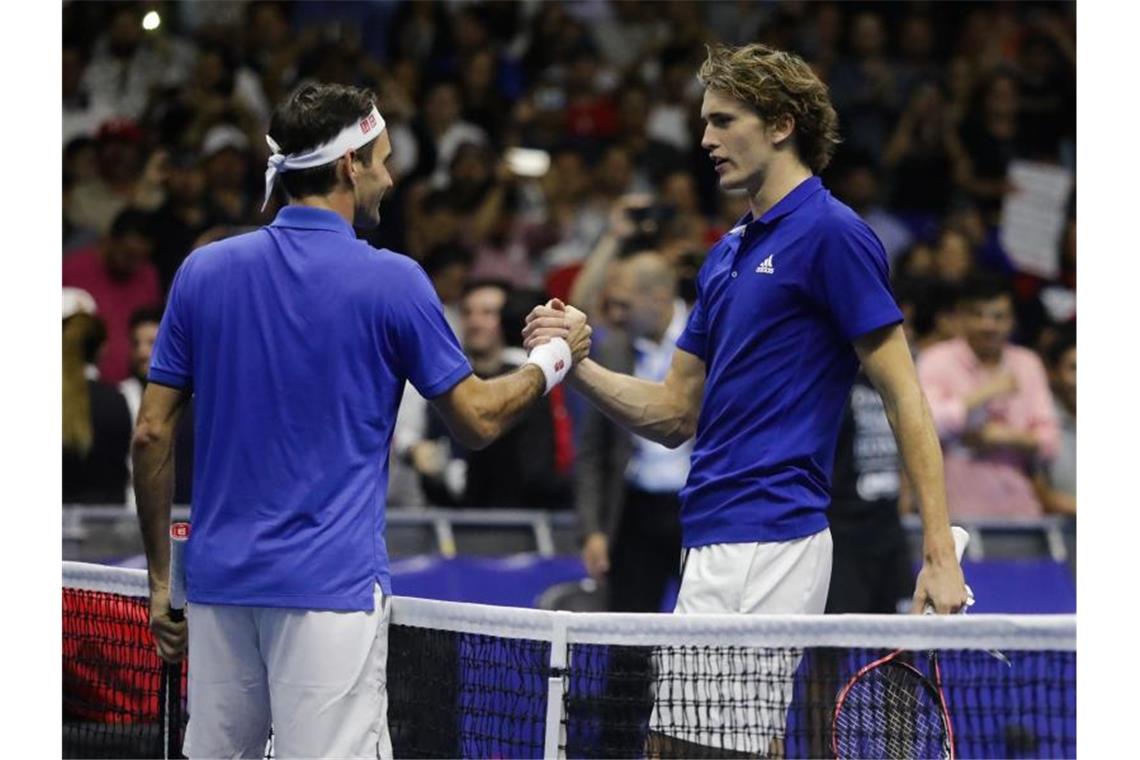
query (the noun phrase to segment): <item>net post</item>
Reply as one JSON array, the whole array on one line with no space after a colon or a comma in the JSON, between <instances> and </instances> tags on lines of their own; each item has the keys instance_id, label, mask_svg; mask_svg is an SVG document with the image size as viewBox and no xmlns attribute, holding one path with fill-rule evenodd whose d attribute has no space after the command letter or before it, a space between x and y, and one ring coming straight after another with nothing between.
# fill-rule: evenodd
<instances>
[{"instance_id":1,"label":"net post","mask_svg":"<svg viewBox=\"0 0 1140 760\"><path fill-rule=\"evenodd\" d=\"M552 621L550 666L548 685L547 702L543 756L548 760L554 760L564 756L562 749L565 745L565 705L564 698L569 656L567 630L573 613L565 611L553 612Z\"/></svg>"}]
</instances>

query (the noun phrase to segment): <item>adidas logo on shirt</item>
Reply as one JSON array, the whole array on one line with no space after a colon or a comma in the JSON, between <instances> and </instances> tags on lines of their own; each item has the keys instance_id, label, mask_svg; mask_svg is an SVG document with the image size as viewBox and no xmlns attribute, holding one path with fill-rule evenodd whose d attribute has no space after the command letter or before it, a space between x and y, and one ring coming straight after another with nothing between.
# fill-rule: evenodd
<instances>
[{"instance_id":1,"label":"adidas logo on shirt","mask_svg":"<svg viewBox=\"0 0 1140 760\"><path fill-rule=\"evenodd\" d=\"M756 273L769 274L774 274L773 255L769 255L764 261L762 261L755 271Z\"/></svg>"}]
</instances>

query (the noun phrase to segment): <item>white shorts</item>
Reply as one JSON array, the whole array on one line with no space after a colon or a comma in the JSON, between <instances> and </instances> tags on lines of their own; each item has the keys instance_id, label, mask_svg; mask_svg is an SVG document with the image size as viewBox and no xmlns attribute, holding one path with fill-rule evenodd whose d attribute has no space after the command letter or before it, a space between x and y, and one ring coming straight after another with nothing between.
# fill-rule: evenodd
<instances>
[{"instance_id":1,"label":"white shorts","mask_svg":"<svg viewBox=\"0 0 1140 760\"><path fill-rule=\"evenodd\" d=\"M657 693L650 725L653 732L698 745L767 756L774 742L784 738L787 712L792 696L794 675L802 657L802 651L790 648L749 653L737 647L726 651L664 649L655 653ZM687 552L675 614L824 614L831 572L832 538L828 529L811 536L787 542L718 544L694 548Z\"/></svg>"},{"instance_id":2,"label":"white shorts","mask_svg":"<svg viewBox=\"0 0 1140 760\"><path fill-rule=\"evenodd\" d=\"M183 751L188 758L263 758L271 724L276 758L392 758L392 748L387 726L386 659L390 602L377 585L373 612L343 612L243 606L192 604L187 607L189 641L188 724Z\"/></svg>"}]
</instances>

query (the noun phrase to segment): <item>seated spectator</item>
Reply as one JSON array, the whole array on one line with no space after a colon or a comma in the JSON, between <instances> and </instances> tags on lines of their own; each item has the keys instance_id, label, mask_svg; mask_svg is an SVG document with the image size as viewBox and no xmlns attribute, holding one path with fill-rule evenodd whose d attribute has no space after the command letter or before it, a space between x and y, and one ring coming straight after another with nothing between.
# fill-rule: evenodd
<instances>
[{"instance_id":1,"label":"seated spectator","mask_svg":"<svg viewBox=\"0 0 1140 760\"><path fill-rule=\"evenodd\" d=\"M948 504L952 518L989 517L1039 517L1044 509L1035 491L1031 475L1044 463L1052 460L1057 452L1059 432L1045 370L1040 359L1032 351L1008 343L1014 327L1013 300L1005 281L993 274L978 274L966 282L960 300L960 323L964 336L925 348L918 358L918 373L943 444Z\"/></svg>"},{"instance_id":2,"label":"seated spectator","mask_svg":"<svg viewBox=\"0 0 1140 760\"><path fill-rule=\"evenodd\" d=\"M448 171L457 150L465 143L485 144L489 140L481 128L462 119L462 107L460 91L455 82L441 79L430 86L425 95L421 121L416 124L414 129L417 140L417 154L419 161L413 174L428 177L432 188L439 189L446 187L448 180Z\"/></svg>"},{"instance_id":3,"label":"seated spectator","mask_svg":"<svg viewBox=\"0 0 1140 760\"><path fill-rule=\"evenodd\" d=\"M937 246L934 251L933 264L935 275L944 283L961 283L974 269L974 252L969 238L963 233L955 229L945 229L938 238Z\"/></svg>"},{"instance_id":4,"label":"seated spectator","mask_svg":"<svg viewBox=\"0 0 1140 760\"><path fill-rule=\"evenodd\" d=\"M96 304L90 294L78 288L63 288L62 364L62 462L63 500L64 504L124 504L128 480L128 461L131 433L131 423L126 401L114 387L102 381L95 366L107 334L104 324L96 315Z\"/></svg>"},{"instance_id":5,"label":"seated spectator","mask_svg":"<svg viewBox=\"0 0 1140 760\"><path fill-rule=\"evenodd\" d=\"M67 197L64 211L65 219L69 225L102 235L107 233L118 214L130 206L152 210L162 203L161 183L158 151L148 159L143 146L145 135L138 125L128 121L116 120L102 124L96 138L97 174L77 178Z\"/></svg>"},{"instance_id":6,"label":"seated spectator","mask_svg":"<svg viewBox=\"0 0 1140 760\"><path fill-rule=\"evenodd\" d=\"M452 329L457 335L462 335L462 325L460 311L460 303L463 297L465 284L472 265L472 255L469 250L459 244L447 243L438 246L430 250L423 265L443 306L445 318Z\"/></svg>"},{"instance_id":7,"label":"seated spectator","mask_svg":"<svg viewBox=\"0 0 1140 760\"><path fill-rule=\"evenodd\" d=\"M241 225L252 219L257 207L253 197L249 194L246 182L249 164L249 140L241 130L232 124L219 124L206 132L201 147L206 184L206 194L211 215L215 222L224 224Z\"/></svg>"},{"instance_id":8,"label":"seated spectator","mask_svg":"<svg viewBox=\"0 0 1140 760\"><path fill-rule=\"evenodd\" d=\"M154 234L150 215L128 208L117 216L105 241L99 245L76 251L65 259L63 265L63 285L84 289L94 298L107 331L106 348L99 363L99 370L104 382L117 383L129 376L129 319L135 310L162 302L158 275L150 260L154 244Z\"/></svg>"},{"instance_id":9,"label":"seated spectator","mask_svg":"<svg viewBox=\"0 0 1140 760\"><path fill-rule=\"evenodd\" d=\"M1057 456L1037 477L1038 491L1046 511L1061 514L1076 515L1076 418L1077 396L1077 354L1075 328L1056 339L1049 349L1047 356L1048 371L1053 393L1054 404L1060 427L1060 444Z\"/></svg>"},{"instance_id":10,"label":"seated spectator","mask_svg":"<svg viewBox=\"0 0 1140 760\"><path fill-rule=\"evenodd\" d=\"M118 384L118 390L127 402L132 432L137 418L142 396L146 386L151 356L162 318L162 308L142 308L133 313L130 320L131 375ZM191 504L193 469L194 425L193 398L187 400L176 434L175 481L174 503L180 505ZM134 498L133 489L128 488L127 504L134 510Z\"/></svg>"},{"instance_id":11,"label":"seated spectator","mask_svg":"<svg viewBox=\"0 0 1140 760\"><path fill-rule=\"evenodd\" d=\"M962 147L950 116L945 96L936 84L929 82L918 85L887 144L882 159L892 178L891 207L905 216L916 230L924 231L928 224L946 209L952 197L952 172Z\"/></svg>"},{"instance_id":12,"label":"seated spectator","mask_svg":"<svg viewBox=\"0 0 1140 760\"><path fill-rule=\"evenodd\" d=\"M165 179L165 202L154 215L155 246L152 259L158 272L163 293L168 293L175 274L192 249L197 238L217 223L210 210L207 201L205 172L196 155L189 152L181 152L170 156Z\"/></svg>"},{"instance_id":13,"label":"seated spectator","mask_svg":"<svg viewBox=\"0 0 1140 760\"><path fill-rule=\"evenodd\" d=\"M482 450L468 452L466 482L461 502L466 506L538 509L559 509L568 506L570 496L568 479L558 469L553 398L549 396L526 413L510 431ZM476 376L486 379L509 373L525 363L525 352L519 347L509 347L505 332L510 329L519 334L522 328L522 315L509 327L504 322L504 310L511 292L510 287L503 283L485 281L471 283L465 290L460 309L462 342Z\"/></svg>"}]
</instances>

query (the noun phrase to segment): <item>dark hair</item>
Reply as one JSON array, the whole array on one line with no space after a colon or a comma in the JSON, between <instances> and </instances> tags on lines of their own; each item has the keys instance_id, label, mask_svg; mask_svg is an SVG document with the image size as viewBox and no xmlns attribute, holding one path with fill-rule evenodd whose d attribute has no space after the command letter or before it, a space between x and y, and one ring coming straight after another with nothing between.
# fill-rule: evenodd
<instances>
[{"instance_id":1,"label":"dark hair","mask_svg":"<svg viewBox=\"0 0 1140 760\"><path fill-rule=\"evenodd\" d=\"M1075 326L1065 326L1057 335L1047 349L1045 358L1047 363L1048 368L1053 369L1058 366L1067 352L1072 349L1076 348L1077 343Z\"/></svg>"},{"instance_id":2,"label":"dark hair","mask_svg":"<svg viewBox=\"0 0 1140 760\"><path fill-rule=\"evenodd\" d=\"M110 236L114 238L122 237L131 234L136 234L153 240L155 235L154 220L152 215L138 209L128 207L122 211L114 218L110 230Z\"/></svg>"},{"instance_id":3,"label":"dark hair","mask_svg":"<svg viewBox=\"0 0 1140 760\"><path fill-rule=\"evenodd\" d=\"M348 125L367 116L375 105L376 97L370 90L343 85L309 82L299 86L275 109L269 127L269 134L285 154L307 151L331 140ZM328 194L337 184L335 162L322 166L285 172L280 175L281 184L290 198ZM363 162L371 162L375 139L358 150L355 155Z\"/></svg>"},{"instance_id":4,"label":"dark hair","mask_svg":"<svg viewBox=\"0 0 1140 760\"><path fill-rule=\"evenodd\" d=\"M154 323L160 323L163 315L163 309L157 306L148 306L137 309L131 313L129 320L129 332L133 332L137 327L143 324Z\"/></svg>"},{"instance_id":5,"label":"dark hair","mask_svg":"<svg viewBox=\"0 0 1140 760\"><path fill-rule=\"evenodd\" d=\"M958 300L959 304L990 301L1004 296L1013 298L1013 291L1007 278L997 273L989 271L980 271L968 276L962 284Z\"/></svg>"},{"instance_id":6,"label":"dark hair","mask_svg":"<svg viewBox=\"0 0 1140 760\"><path fill-rule=\"evenodd\" d=\"M464 297L476 290L484 288L496 288L502 290L505 294L509 296L513 290L513 285L509 282L503 279L487 278L472 279L465 283L462 292Z\"/></svg>"}]
</instances>

